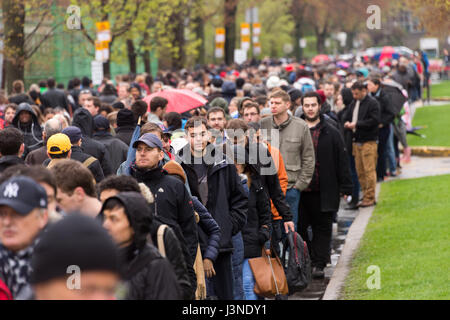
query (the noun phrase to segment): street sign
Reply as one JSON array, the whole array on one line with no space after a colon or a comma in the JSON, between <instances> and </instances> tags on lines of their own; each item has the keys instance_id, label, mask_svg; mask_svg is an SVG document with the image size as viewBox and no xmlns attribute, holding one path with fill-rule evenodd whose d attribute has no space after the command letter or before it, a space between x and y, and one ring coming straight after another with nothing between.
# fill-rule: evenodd
<instances>
[{"instance_id":1,"label":"street sign","mask_svg":"<svg viewBox=\"0 0 450 320\"><path fill-rule=\"evenodd\" d=\"M246 10L245 19L245 20L247 23L251 23L255 22L259 20L258 15L259 15L259 11L257 7L253 7Z\"/></svg>"},{"instance_id":2,"label":"street sign","mask_svg":"<svg viewBox=\"0 0 450 320\"><path fill-rule=\"evenodd\" d=\"M235 49L234 54L234 59L235 63L240 64L244 63L247 59L247 50L243 49Z\"/></svg>"},{"instance_id":3,"label":"street sign","mask_svg":"<svg viewBox=\"0 0 450 320\"><path fill-rule=\"evenodd\" d=\"M224 57L225 37L225 28L216 28L215 43L215 57L218 58L222 58Z\"/></svg>"},{"instance_id":4,"label":"street sign","mask_svg":"<svg viewBox=\"0 0 450 320\"><path fill-rule=\"evenodd\" d=\"M109 58L109 42L107 41L96 41L95 44L95 60L101 62L106 62Z\"/></svg>"},{"instance_id":5,"label":"street sign","mask_svg":"<svg viewBox=\"0 0 450 320\"><path fill-rule=\"evenodd\" d=\"M94 85L101 85L103 78L103 63L99 61L94 61L91 61L91 71L92 81Z\"/></svg>"},{"instance_id":6,"label":"street sign","mask_svg":"<svg viewBox=\"0 0 450 320\"><path fill-rule=\"evenodd\" d=\"M250 48L250 24L248 23L242 23L241 26L241 49L245 50L249 50Z\"/></svg>"},{"instance_id":7,"label":"street sign","mask_svg":"<svg viewBox=\"0 0 450 320\"><path fill-rule=\"evenodd\" d=\"M302 48L306 48L307 44L307 42L306 38L300 38L299 41L299 46Z\"/></svg>"}]
</instances>

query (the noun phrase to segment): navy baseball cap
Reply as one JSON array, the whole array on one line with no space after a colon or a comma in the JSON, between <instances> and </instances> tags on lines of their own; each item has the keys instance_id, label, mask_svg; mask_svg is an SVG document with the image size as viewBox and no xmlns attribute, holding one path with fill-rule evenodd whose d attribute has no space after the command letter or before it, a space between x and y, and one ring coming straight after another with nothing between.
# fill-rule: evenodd
<instances>
[{"instance_id":1,"label":"navy baseball cap","mask_svg":"<svg viewBox=\"0 0 450 320\"><path fill-rule=\"evenodd\" d=\"M100 131L105 131L109 129L110 127L110 125L109 120L104 117L100 115L96 115L94 119L94 124L95 130Z\"/></svg>"},{"instance_id":2,"label":"navy baseball cap","mask_svg":"<svg viewBox=\"0 0 450 320\"><path fill-rule=\"evenodd\" d=\"M152 148L158 148L161 150L163 150L163 146L161 140L155 135L151 133L147 133L143 135L138 140L134 142L132 147L136 149L138 145L139 142L143 142L144 143L148 146Z\"/></svg>"},{"instance_id":3,"label":"navy baseball cap","mask_svg":"<svg viewBox=\"0 0 450 320\"><path fill-rule=\"evenodd\" d=\"M4 182L0 186L0 205L8 206L21 215L24 216L28 215L33 209L39 208L46 209L47 207L47 195L45 189L31 178L23 176L15 176Z\"/></svg>"},{"instance_id":4,"label":"navy baseball cap","mask_svg":"<svg viewBox=\"0 0 450 320\"><path fill-rule=\"evenodd\" d=\"M82 134L81 129L75 126L68 126L62 130L62 133L68 136L72 144L73 144L77 143L81 138L82 140Z\"/></svg>"}]
</instances>

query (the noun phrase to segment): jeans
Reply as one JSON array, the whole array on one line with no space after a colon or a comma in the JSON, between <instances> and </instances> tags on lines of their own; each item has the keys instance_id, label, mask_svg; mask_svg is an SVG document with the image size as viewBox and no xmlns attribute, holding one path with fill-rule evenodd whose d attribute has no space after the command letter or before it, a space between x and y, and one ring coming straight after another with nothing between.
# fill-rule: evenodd
<instances>
[{"instance_id":1,"label":"jeans","mask_svg":"<svg viewBox=\"0 0 450 320\"><path fill-rule=\"evenodd\" d=\"M394 135L393 124L390 125L391 130L387 141L386 150L387 160L390 173L396 173L396 167L397 169L395 156L394 141Z\"/></svg>"},{"instance_id":2,"label":"jeans","mask_svg":"<svg viewBox=\"0 0 450 320\"><path fill-rule=\"evenodd\" d=\"M298 211L300 199L300 192L299 190L292 187L293 188L287 189L286 196L286 200L290 207L291 212L293 216L293 220L295 228L295 230L297 230L298 218Z\"/></svg>"},{"instance_id":3,"label":"jeans","mask_svg":"<svg viewBox=\"0 0 450 320\"><path fill-rule=\"evenodd\" d=\"M234 300L243 300L244 298L243 281L242 276L242 272L244 257L244 245L241 231L234 236L232 237L232 241L234 249L232 256L233 281L233 290Z\"/></svg>"},{"instance_id":4,"label":"jeans","mask_svg":"<svg viewBox=\"0 0 450 320\"><path fill-rule=\"evenodd\" d=\"M263 299L254 292L255 280L249 263L249 259L245 259L243 265L243 271L242 275L243 281L244 299L247 300L260 300Z\"/></svg>"}]
</instances>

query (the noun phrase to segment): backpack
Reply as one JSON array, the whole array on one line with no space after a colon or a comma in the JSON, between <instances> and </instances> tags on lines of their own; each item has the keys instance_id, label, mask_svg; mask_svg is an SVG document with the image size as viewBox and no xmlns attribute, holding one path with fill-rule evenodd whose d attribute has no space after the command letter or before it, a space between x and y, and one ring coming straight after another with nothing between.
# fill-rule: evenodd
<instances>
[{"instance_id":1,"label":"backpack","mask_svg":"<svg viewBox=\"0 0 450 320\"><path fill-rule=\"evenodd\" d=\"M303 290L307 287L311 280L311 262L306 242L302 238L297 232L289 232L287 236L286 245L283 246L282 263L284 267L289 290L289 295Z\"/></svg>"}]
</instances>

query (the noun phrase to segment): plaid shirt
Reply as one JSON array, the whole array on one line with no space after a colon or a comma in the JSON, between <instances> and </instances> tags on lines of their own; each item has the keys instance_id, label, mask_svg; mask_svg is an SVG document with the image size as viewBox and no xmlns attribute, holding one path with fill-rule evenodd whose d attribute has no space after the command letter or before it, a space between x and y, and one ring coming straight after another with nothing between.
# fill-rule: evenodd
<instances>
[{"instance_id":1,"label":"plaid shirt","mask_svg":"<svg viewBox=\"0 0 450 320\"><path fill-rule=\"evenodd\" d=\"M317 152L319 140L319 137L321 132L322 126L320 121L315 127L310 128L310 131L313 144L315 153L315 167L313 175L310 183L308 187L304 191L308 192L315 191L320 191L319 175L319 171L320 165Z\"/></svg>"}]
</instances>

